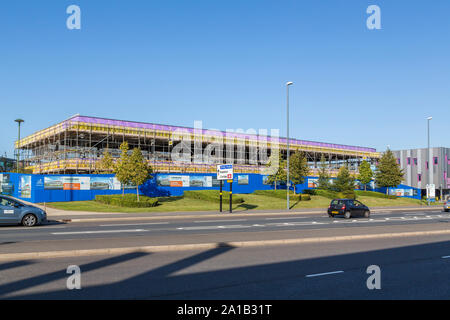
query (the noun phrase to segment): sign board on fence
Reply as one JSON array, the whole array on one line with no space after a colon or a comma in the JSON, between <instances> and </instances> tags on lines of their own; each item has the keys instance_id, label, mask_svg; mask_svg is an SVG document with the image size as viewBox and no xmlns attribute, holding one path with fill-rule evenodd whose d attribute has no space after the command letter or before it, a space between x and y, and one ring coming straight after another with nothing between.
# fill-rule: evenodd
<instances>
[{"instance_id":1,"label":"sign board on fence","mask_svg":"<svg viewBox=\"0 0 450 320\"><path fill-rule=\"evenodd\" d=\"M233 178L233 165L217 165L217 180L232 180Z\"/></svg>"}]
</instances>

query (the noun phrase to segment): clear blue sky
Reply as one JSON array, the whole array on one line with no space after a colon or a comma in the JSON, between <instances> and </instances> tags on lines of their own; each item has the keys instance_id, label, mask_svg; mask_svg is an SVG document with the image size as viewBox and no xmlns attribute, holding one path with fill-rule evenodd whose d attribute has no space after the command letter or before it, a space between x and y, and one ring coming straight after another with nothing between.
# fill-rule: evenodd
<instances>
[{"instance_id":1,"label":"clear blue sky","mask_svg":"<svg viewBox=\"0 0 450 320\"><path fill-rule=\"evenodd\" d=\"M449 146L450 100L450 0L416 1L312 0L306 1L226 0L140 0L126 1L58 0L50 1L8 0L0 3L0 107L0 154L13 155L13 142L17 136L16 117L25 119L22 134L27 135L77 114L187 126L193 126L194 120L202 120L206 128L226 129L231 128L279 128L285 135L285 81L295 81L291 90L291 136L302 139L374 147L383 152L388 144L392 149L426 147L426 117L432 114L432 146ZM366 9L371 3L381 7L382 30L369 31L366 27ZM82 13L82 30L66 29L66 8L72 4L80 5Z\"/></svg>"}]
</instances>

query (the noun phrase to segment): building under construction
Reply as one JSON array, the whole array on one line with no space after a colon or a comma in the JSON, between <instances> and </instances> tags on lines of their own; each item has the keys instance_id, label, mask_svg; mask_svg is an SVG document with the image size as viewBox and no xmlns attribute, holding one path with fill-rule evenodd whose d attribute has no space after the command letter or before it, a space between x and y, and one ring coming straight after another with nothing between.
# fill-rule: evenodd
<instances>
[{"instance_id":1,"label":"building under construction","mask_svg":"<svg viewBox=\"0 0 450 320\"><path fill-rule=\"evenodd\" d=\"M216 164L196 162L194 150L191 154L191 161L186 162L173 161L171 156L174 146L184 139L176 132L183 132L184 137L188 136L193 151L196 143L203 151L211 144L217 143L218 136L224 137L223 142L227 145L232 145L231 149L218 149L225 159L229 159L231 151L235 173L260 173L262 168L266 167L267 159L275 146L279 146L280 153L286 158L287 139L250 134L240 133L229 134L225 132L140 122L116 120L76 115L66 120L37 132L16 142L15 147L27 169L31 169L36 174L74 174L95 173L99 161L106 149L115 159L120 156L119 146L125 141L129 144L130 149L139 148L155 172L192 173L211 173L216 172ZM312 175L316 174L322 156L324 156L329 169L333 176L342 165L347 165L351 171L356 172L361 161L366 160L373 164L381 155L372 148L324 143L293 139L289 139L290 152L303 151L307 156ZM263 150L268 157L254 157L255 149L259 155Z\"/></svg>"}]
</instances>

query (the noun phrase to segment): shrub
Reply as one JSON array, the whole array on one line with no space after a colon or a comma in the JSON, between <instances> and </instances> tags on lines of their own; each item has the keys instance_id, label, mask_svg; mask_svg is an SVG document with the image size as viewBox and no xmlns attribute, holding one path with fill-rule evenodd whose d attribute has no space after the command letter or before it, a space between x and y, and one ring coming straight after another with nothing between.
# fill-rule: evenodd
<instances>
[{"instance_id":1,"label":"shrub","mask_svg":"<svg viewBox=\"0 0 450 320\"><path fill-rule=\"evenodd\" d=\"M220 200L219 190L199 190L197 191L184 191L184 193L183 197L186 198L194 199L213 202L219 202ZM232 202L234 204L239 204L244 202L244 198L237 196L233 193ZM225 191L223 191L223 202L229 203L229 192Z\"/></svg>"},{"instance_id":2,"label":"shrub","mask_svg":"<svg viewBox=\"0 0 450 320\"><path fill-rule=\"evenodd\" d=\"M95 197L95 201L105 204L110 205L123 207L136 208L143 208L154 207L158 205L158 198L153 198L145 196L140 196L140 200L138 203L136 194L125 194L124 196L120 195L98 195Z\"/></svg>"},{"instance_id":3,"label":"shrub","mask_svg":"<svg viewBox=\"0 0 450 320\"><path fill-rule=\"evenodd\" d=\"M313 195L317 195L317 193L315 189L304 189L302 193L304 194Z\"/></svg>"},{"instance_id":4,"label":"shrub","mask_svg":"<svg viewBox=\"0 0 450 320\"><path fill-rule=\"evenodd\" d=\"M349 199L356 199L356 195L354 191L353 190L349 190L347 191L339 192L337 195L338 198Z\"/></svg>"},{"instance_id":5,"label":"shrub","mask_svg":"<svg viewBox=\"0 0 450 320\"><path fill-rule=\"evenodd\" d=\"M299 200L302 201L309 201L311 200L311 196L308 194L300 194L299 196Z\"/></svg>"}]
</instances>

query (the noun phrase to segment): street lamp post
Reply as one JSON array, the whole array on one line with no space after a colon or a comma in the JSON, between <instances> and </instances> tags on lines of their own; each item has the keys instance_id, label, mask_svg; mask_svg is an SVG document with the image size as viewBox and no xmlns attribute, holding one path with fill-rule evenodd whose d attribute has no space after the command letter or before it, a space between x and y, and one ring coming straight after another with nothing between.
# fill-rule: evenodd
<instances>
[{"instance_id":1,"label":"street lamp post","mask_svg":"<svg viewBox=\"0 0 450 320\"><path fill-rule=\"evenodd\" d=\"M432 164L430 160L431 151L430 148L430 122L432 119L431 115L430 117L427 118L427 122L428 140L428 161L427 159L428 165L428 169L427 167L428 173L428 182L427 199L428 205L430 205L430 200L431 182L431 172Z\"/></svg>"},{"instance_id":2,"label":"street lamp post","mask_svg":"<svg viewBox=\"0 0 450 320\"><path fill-rule=\"evenodd\" d=\"M290 208L290 202L289 193L290 189L289 170L289 159L290 155L289 142L289 86L293 85L293 82L288 82L286 83L287 103L287 176L286 180L287 194L287 209L289 212Z\"/></svg>"},{"instance_id":3,"label":"street lamp post","mask_svg":"<svg viewBox=\"0 0 450 320\"><path fill-rule=\"evenodd\" d=\"M17 153L16 171L17 174L19 171L19 163L20 145L20 131L21 123L25 122L24 121L23 119L17 119L14 121L18 123L18 136Z\"/></svg>"}]
</instances>

